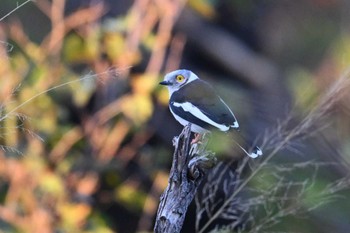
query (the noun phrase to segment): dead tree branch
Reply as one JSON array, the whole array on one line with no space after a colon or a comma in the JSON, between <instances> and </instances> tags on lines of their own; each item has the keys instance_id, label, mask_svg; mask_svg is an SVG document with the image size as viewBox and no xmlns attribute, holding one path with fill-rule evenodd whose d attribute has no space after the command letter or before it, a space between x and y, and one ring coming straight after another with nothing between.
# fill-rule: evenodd
<instances>
[{"instance_id":1,"label":"dead tree branch","mask_svg":"<svg viewBox=\"0 0 350 233\"><path fill-rule=\"evenodd\" d=\"M182 227L188 207L193 199L200 184L208 170L215 165L216 159L213 152L206 151L206 146L208 141L208 137L204 136L204 139L199 143L194 144L190 147L190 135L191 137L190 124L183 129L183 130L179 136L174 138L173 143L175 147L174 155L167 188L161 196L156 219L154 230L157 233L179 233Z\"/></svg>"}]
</instances>

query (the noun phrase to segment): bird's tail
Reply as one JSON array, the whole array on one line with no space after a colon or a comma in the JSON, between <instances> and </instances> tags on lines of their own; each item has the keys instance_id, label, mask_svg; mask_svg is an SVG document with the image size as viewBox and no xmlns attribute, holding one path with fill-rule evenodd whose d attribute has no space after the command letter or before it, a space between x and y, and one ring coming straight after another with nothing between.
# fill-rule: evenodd
<instances>
[{"instance_id":1,"label":"bird's tail","mask_svg":"<svg viewBox=\"0 0 350 233\"><path fill-rule=\"evenodd\" d=\"M234 132L236 133L230 134L231 138L233 138L233 142L247 155L252 158L256 158L263 155L263 153L261 149L257 146L253 145L253 143L249 143L240 133Z\"/></svg>"}]
</instances>

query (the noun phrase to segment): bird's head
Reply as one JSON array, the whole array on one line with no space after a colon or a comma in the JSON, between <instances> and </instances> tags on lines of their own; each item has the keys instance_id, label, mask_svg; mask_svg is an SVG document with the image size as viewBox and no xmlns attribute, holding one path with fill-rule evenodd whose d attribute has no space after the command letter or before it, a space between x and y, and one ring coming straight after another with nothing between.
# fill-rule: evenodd
<instances>
[{"instance_id":1,"label":"bird's head","mask_svg":"<svg viewBox=\"0 0 350 233\"><path fill-rule=\"evenodd\" d=\"M198 76L192 72L188 70L183 69L181 70L176 70L169 73L165 75L164 80L161 82L159 84L167 86L171 95L173 92L178 90L183 86L199 78L198 77Z\"/></svg>"}]
</instances>

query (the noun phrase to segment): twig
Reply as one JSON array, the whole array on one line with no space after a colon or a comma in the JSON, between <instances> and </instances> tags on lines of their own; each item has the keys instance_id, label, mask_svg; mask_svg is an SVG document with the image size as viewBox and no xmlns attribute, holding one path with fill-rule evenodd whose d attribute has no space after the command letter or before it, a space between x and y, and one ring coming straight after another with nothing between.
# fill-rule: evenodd
<instances>
[{"instance_id":1,"label":"twig","mask_svg":"<svg viewBox=\"0 0 350 233\"><path fill-rule=\"evenodd\" d=\"M109 69L101 73L93 74L89 74L84 77L74 80L63 83L50 88L38 93L31 97L12 109L7 113L2 116L0 116L0 122L2 121L19 109L33 100L44 94L45 94L59 88L70 85L74 83L84 81L82 80L97 78L102 74L111 72L111 70ZM116 72L114 71L112 69L112 72Z\"/></svg>"},{"instance_id":2,"label":"twig","mask_svg":"<svg viewBox=\"0 0 350 233\"><path fill-rule=\"evenodd\" d=\"M17 5L16 8L15 8L2 17L0 18L0 22L6 18L14 12L23 6L30 2L33 2L33 0L28 0L24 2L20 4L19 5L17 1Z\"/></svg>"},{"instance_id":3,"label":"twig","mask_svg":"<svg viewBox=\"0 0 350 233\"><path fill-rule=\"evenodd\" d=\"M190 135L191 137L190 125L187 125L179 136L174 138L174 143L175 149L172 166L170 173L168 185L160 199L154 230L157 233L176 233L180 232L184 221L188 206L189 206L195 195L198 187L207 171L215 165L216 159L213 153L205 150L208 140L205 136L201 144L195 144L190 147Z\"/></svg>"}]
</instances>

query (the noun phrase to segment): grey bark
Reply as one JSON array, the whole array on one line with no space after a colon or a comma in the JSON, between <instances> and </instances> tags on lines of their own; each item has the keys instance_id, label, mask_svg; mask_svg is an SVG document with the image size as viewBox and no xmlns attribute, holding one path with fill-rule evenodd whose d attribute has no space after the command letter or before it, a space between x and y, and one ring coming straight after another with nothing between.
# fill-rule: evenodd
<instances>
[{"instance_id":1,"label":"grey bark","mask_svg":"<svg viewBox=\"0 0 350 233\"><path fill-rule=\"evenodd\" d=\"M164 192L161 196L154 229L154 232L159 233L176 233L180 232L186 215L187 210L196 193L198 187L207 171L216 164L216 159L213 153L206 150L206 146L208 141L208 137L204 136L200 143L190 145L190 135L191 137L190 125L187 125L179 136L174 138L173 143L175 147L173 158L172 166L169 177L168 185Z\"/></svg>"}]
</instances>

